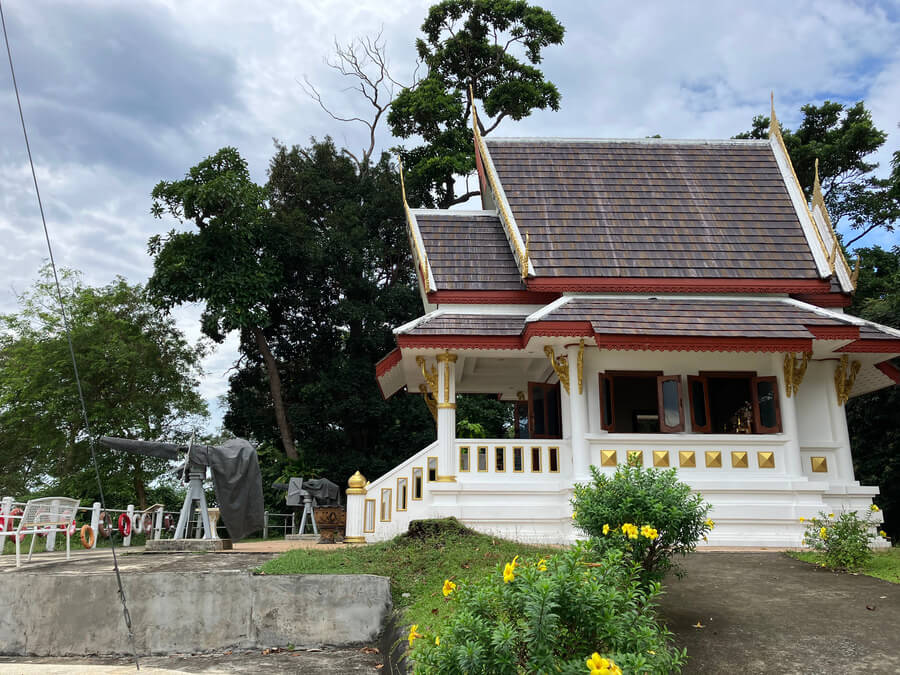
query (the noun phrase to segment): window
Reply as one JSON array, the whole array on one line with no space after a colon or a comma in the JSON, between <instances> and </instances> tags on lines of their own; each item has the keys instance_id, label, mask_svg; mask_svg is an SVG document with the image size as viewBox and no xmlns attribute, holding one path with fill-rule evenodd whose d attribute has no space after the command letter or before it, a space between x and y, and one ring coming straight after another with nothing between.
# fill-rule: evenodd
<instances>
[{"instance_id":1,"label":"window","mask_svg":"<svg viewBox=\"0 0 900 675\"><path fill-rule=\"evenodd\" d=\"M391 522L392 488L383 488L381 491L380 518L380 522Z\"/></svg>"},{"instance_id":2,"label":"window","mask_svg":"<svg viewBox=\"0 0 900 675\"><path fill-rule=\"evenodd\" d=\"M542 472L541 463L541 457L542 451L541 447L533 446L535 447L531 447L531 472Z\"/></svg>"},{"instance_id":3,"label":"window","mask_svg":"<svg viewBox=\"0 0 900 675\"><path fill-rule=\"evenodd\" d=\"M505 472L505 447L497 446L495 449L495 472Z\"/></svg>"},{"instance_id":4,"label":"window","mask_svg":"<svg viewBox=\"0 0 900 675\"><path fill-rule=\"evenodd\" d=\"M781 431L781 424L777 385L777 379L773 376L759 377L753 372L701 372L699 376L688 376L692 425L694 432L731 433L777 433Z\"/></svg>"},{"instance_id":5,"label":"window","mask_svg":"<svg viewBox=\"0 0 900 675\"><path fill-rule=\"evenodd\" d=\"M561 438L562 426L560 404L560 385L534 382L529 382L529 437L534 438Z\"/></svg>"},{"instance_id":6,"label":"window","mask_svg":"<svg viewBox=\"0 0 900 675\"><path fill-rule=\"evenodd\" d=\"M549 457L549 472L554 473L559 472L559 449L556 447L551 447L548 449Z\"/></svg>"},{"instance_id":7,"label":"window","mask_svg":"<svg viewBox=\"0 0 900 675\"><path fill-rule=\"evenodd\" d=\"M477 448L477 472L488 472L488 447L483 446Z\"/></svg>"},{"instance_id":8,"label":"window","mask_svg":"<svg viewBox=\"0 0 900 675\"><path fill-rule=\"evenodd\" d=\"M375 499L365 499L364 524L364 532L371 533L375 531Z\"/></svg>"},{"instance_id":9,"label":"window","mask_svg":"<svg viewBox=\"0 0 900 675\"><path fill-rule=\"evenodd\" d=\"M622 372L610 371L600 375L601 425L607 431L625 433L670 433L684 430L684 417L680 375L666 376L657 371L636 371Z\"/></svg>"},{"instance_id":10,"label":"window","mask_svg":"<svg viewBox=\"0 0 900 675\"><path fill-rule=\"evenodd\" d=\"M423 469L420 467L414 467L412 473L412 500L421 500L423 493Z\"/></svg>"},{"instance_id":11,"label":"window","mask_svg":"<svg viewBox=\"0 0 900 675\"><path fill-rule=\"evenodd\" d=\"M517 472L520 473L524 471L524 457L523 459L524 447L513 447L513 472Z\"/></svg>"},{"instance_id":12,"label":"window","mask_svg":"<svg viewBox=\"0 0 900 675\"><path fill-rule=\"evenodd\" d=\"M459 449L459 472L468 472L470 469L470 464L469 447L465 446L461 446Z\"/></svg>"},{"instance_id":13,"label":"window","mask_svg":"<svg viewBox=\"0 0 900 675\"><path fill-rule=\"evenodd\" d=\"M427 478L428 482L433 482L437 481L437 464L438 462L437 457L427 457Z\"/></svg>"},{"instance_id":14,"label":"window","mask_svg":"<svg viewBox=\"0 0 900 675\"><path fill-rule=\"evenodd\" d=\"M407 510L408 479L405 477L399 477L397 480L397 502L396 509L398 512Z\"/></svg>"}]
</instances>

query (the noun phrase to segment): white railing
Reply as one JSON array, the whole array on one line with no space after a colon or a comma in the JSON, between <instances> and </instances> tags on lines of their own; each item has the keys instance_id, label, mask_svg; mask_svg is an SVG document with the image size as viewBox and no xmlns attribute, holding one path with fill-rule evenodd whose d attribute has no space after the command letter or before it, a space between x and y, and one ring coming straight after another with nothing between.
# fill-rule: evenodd
<instances>
[{"instance_id":1,"label":"white railing","mask_svg":"<svg viewBox=\"0 0 900 675\"><path fill-rule=\"evenodd\" d=\"M514 481L525 477L569 479L573 472L570 442L562 439L456 439L454 447L455 465L453 469L460 486L475 485L485 482L493 483L500 479Z\"/></svg>"}]
</instances>

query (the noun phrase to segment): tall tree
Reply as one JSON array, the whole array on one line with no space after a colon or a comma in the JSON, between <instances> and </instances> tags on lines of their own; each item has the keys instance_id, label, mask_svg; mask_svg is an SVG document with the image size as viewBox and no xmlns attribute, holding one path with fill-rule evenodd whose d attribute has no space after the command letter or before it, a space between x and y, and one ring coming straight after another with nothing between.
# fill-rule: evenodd
<instances>
[{"instance_id":1,"label":"tall tree","mask_svg":"<svg viewBox=\"0 0 900 675\"><path fill-rule=\"evenodd\" d=\"M376 163L361 167L327 140L304 147L277 147L269 169L269 198L272 217L278 228L290 235L290 244L281 248L279 261L286 281L269 306L273 337L272 349L285 365L285 402L295 426L301 462L293 468L298 471L314 467L341 483L358 468L369 475L381 473L433 439L433 423L419 397L398 396L384 402L374 377L374 364L394 347L391 329L417 315L420 308L399 196L399 175L385 155ZM225 423L233 431L263 440L268 417L262 405L261 364L252 354L251 345L245 338L241 346L246 359L232 378Z\"/></svg>"},{"instance_id":2,"label":"tall tree","mask_svg":"<svg viewBox=\"0 0 900 675\"><path fill-rule=\"evenodd\" d=\"M471 129L471 108L473 101L480 103L479 126L482 135L489 135L506 119L521 120L536 110L559 109L560 93L538 67L545 47L563 43L564 29L551 12L521 0L444 0L431 7L422 28L424 36L416 41L418 56L428 69L427 75L413 86L401 90L393 102L387 119L393 133L398 139L421 138L425 144L411 148L400 148L401 158L408 171L410 197L424 206L449 207L479 194L478 189L457 190L457 176L470 176L475 168Z\"/></svg>"},{"instance_id":3,"label":"tall tree","mask_svg":"<svg viewBox=\"0 0 900 675\"><path fill-rule=\"evenodd\" d=\"M900 151L894 154L892 174L887 178L878 178L875 173L879 165L871 161L872 155L883 146L888 135L876 127L862 100L848 107L836 102L826 101L820 106L809 104L802 106L803 119L796 131L781 127L784 140L799 180L807 198L811 198L815 173L815 161L819 160L819 172L826 204L835 227L844 219L856 233L844 241L844 246L850 246L875 229L882 228L892 232L900 216ZM767 138L771 118L761 115L754 117L751 130L738 134L736 138Z\"/></svg>"},{"instance_id":4,"label":"tall tree","mask_svg":"<svg viewBox=\"0 0 900 675\"><path fill-rule=\"evenodd\" d=\"M148 284L151 295L159 305L167 310L187 302L205 302L201 331L216 342L221 342L227 333L237 330L249 336L265 364L272 404L282 445L288 458L297 459L293 431L284 407L281 377L266 331L271 324L270 303L281 290L284 282L279 250L285 241L278 229L273 227L266 200L266 189L252 182L246 163L235 148L226 147L189 170L183 181L160 181L153 191L152 215L161 218L168 213L180 222L192 221L197 230L182 232L172 230L165 236L156 235L149 240L149 252L154 258L154 272Z\"/></svg>"},{"instance_id":5,"label":"tall tree","mask_svg":"<svg viewBox=\"0 0 900 675\"><path fill-rule=\"evenodd\" d=\"M130 285L120 278L102 288L86 287L75 272L63 272L64 293L92 434L148 439L181 437L206 414L206 406L197 391L203 347L189 344L171 319L162 317L146 297L143 287ZM19 298L20 311L0 318L0 493L18 495L53 488L69 496L96 500L98 493L67 343L51 277L46 268L35 286ZM147 484L168 470L164 460L97 451L105 491L110 502L145 505Z\"/></svg>"}]
</instances>

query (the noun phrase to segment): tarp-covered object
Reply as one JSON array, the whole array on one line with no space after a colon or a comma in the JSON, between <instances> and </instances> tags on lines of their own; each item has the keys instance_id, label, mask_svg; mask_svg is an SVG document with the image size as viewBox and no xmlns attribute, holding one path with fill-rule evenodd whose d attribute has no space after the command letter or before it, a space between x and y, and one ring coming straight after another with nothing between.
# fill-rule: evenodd
<instances>
[{"instance_id":1,"label":"tarp-covered object","mask_svg":"<svg viewBox=\"0 0 900 675\"><path fill-rule=\"evenodd\" d=\"M190 448L189 463L210 468L217 501L222 519L232 540L237 541L256 531L263 529L264 521L264 506L261 477L256 450L247 440L236 438L218 446L195 445ZM110 448L153 457L174 460L183 458L188 446L167 443L139 441L109 437L101 437L100 442Z\"/></svg>"},{"instance_id":2,"label":"tarp-covered object","mask_svg":"<svg viewBox=\"0 0 900 675\"><path fill-rule=\"evenodd\" d=\"M340 506L340 488L335 484L327 479L314 479L290 478L287 488L286 505L297 506L303 503L303 490L313 496L315 506Z\"/></svg>"}]
</instances>

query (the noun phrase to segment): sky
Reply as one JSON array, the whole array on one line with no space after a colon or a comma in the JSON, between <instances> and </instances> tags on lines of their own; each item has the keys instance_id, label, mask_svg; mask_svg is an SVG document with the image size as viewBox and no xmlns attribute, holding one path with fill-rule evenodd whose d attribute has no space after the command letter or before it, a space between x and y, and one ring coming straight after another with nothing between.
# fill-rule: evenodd
<instances>
[{"instance_id":1,"label":"sky","mask_svg":"<svg viewBox=\"0 0 900 675\"><path fill-rule=\"evenodd\" d=\"M57 264L82 271L86 282L102 286L119 274L133 283L145 283L153 270L146 240L179 224L150 217L150 191L159 180L178 180L192 166L225 145L239 148L257 182L264 182L275 139L286 144L305 144L313 137L332 136L339 145L358 151L366 142L362 126L332 121L299 86L307 77L342 117L367 112L359 97L326 63L336 43L382 32L394 79L407 84L415 71L415 41L430 2L359 0L250 1L209 0L4 0L3 5L29 135ZM877 126L890 135L877 159L884 174L900 141L900 1L732 1L560 2L535 2L553 13L566 28L565 45L546 49L541 67L562 93L561 111L538 112L518 123L505 122L494 136L608 137L727 138L749 128L754 114L769 114L769 93L774 90L778 117L789 128L797 127L803 103L866 101ZM0 313L16 311L18 295L32 284L47 255L6 59L0 68ZM227 392L227 372L237 358L237 337L232 335L206 359L201 392L211 406L210 431L219 428L223 411L218 399ZM199 307L183 307L174 312L180 328L193 339L199 338ZM890 246L900 242L897 234L875 233L860 244ZM377 147L387 150L396 143L382 127Z\"/></svg>"}]
</instances>

